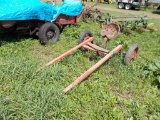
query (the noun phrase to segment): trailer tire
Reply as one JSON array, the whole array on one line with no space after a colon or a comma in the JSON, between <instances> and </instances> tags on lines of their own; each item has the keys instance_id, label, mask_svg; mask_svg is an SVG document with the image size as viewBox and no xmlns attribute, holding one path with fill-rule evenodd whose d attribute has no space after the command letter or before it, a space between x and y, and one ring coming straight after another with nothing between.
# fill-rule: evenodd
<instances>
[{"instance_id":1,"label":"trailer tire","mask_svg":"<svg viewBox=\"0 0 160 120\"><path fill-rule=\"evenodd\" d=\"M124 3L118 3L118 7L119 9L123 9L124 7Z\"/></svg>"},{"instance_id":2,"label":"trailer tire","mask_svg":"<svg viewBox=\"0 0 160 120\"><path fill-rule=\"evenodd\" d=\"M131 4L125 4L125 8L126 10L130 10L131 8Z\"/></svg>"},{"instance_id":3,"label":"trailer tire","mask_svg":"<svg viewBox=\"0 0 160 120\"><path fill-rule=\"evenodd\" d=\"M40 28L38 34L39 40L40 38L40 43L44 45L48 43L50 39L52 43L56 42L58 39L60 34L60 30L59 29L55 24L47 22L48 23L43 24Z\"/></svg>"},{"instance_id":4,"label":"trailer tire","mask_svg":"<svg viewBox=\"0 0 160 120\"><path fill-rule=\"evenodd\" d=\"M130 62L134 61L137 57L139 49L138 45L136 44L132 44L134 45L131 45L124 58L124 63L125 65L129 65Z\"/></svg>"},{"instance_id":5,"label":"trailer tire","mask_svg":"<svg viewBox=\"0 0 160 120\"><path fill-rule=\"evenodd\" d=\"M94 22L97 23L100 21L98 20L102 20L102 15L100 14L96 14L94 17Z\"/></svg>"},{"instance_id":6,"label":"trailer tire","mask_svg":"<svg viewBox=\"0 0 160 120\"><path fill-rule=\"evenodd\" d=\"M90 31L85 31L82 33L81 34L79 38L78 44L80 44L87 39L94 36L93 35ZM86 49L82 47L79 49L84 50ZM90 42L93 43L93 42L94 41Z\"/></svg>"}]
</instances>

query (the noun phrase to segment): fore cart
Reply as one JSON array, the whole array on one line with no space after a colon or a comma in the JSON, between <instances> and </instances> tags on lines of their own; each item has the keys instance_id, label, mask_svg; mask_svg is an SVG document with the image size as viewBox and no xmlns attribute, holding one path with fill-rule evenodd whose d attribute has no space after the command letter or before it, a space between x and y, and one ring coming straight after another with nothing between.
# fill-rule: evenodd
<instances>
[{"instance_id":1,"label":"fore cart","mask_svg":"<svg viewBox=\"0 0 160 120\"><path fill-rule=\"evenodd\" d=\"M90 50L95 52L96 53L100 54L104 54L105 56L89 69L83 74L79 77L72 83L62 91L63 94L67 93L69 91L76 85L83 81L86 78L93 72L109 59L115 54L121 51L122 47L122 45L119 45L111 51L105 49L94 44L94 38L91 32L90 31L86 31L82 33L79 38L78 45L64 53L58 57L49 62L45 65L41 67L37 70L37 72L45 68L46 67L51 65L57 62L74 52L78 49L85 50ZM124 58L124 62L127 66L128 65L137 58L139 48L137 44L133 44L126 53Z\"/></svg>"}]
</instances>

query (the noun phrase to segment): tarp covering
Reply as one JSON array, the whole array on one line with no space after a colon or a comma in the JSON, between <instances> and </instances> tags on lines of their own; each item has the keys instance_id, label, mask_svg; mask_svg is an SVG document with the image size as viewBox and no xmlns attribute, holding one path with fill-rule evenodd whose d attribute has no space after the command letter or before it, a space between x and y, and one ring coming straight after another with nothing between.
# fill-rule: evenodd
<instances>
[{"instance_id":1,"label":"tarp covering","mask_svg":"<svg viewBox=\"0 0 160 120\"><path fill-rule=\"evenodd\" d=\"M61 5L54 6L50 4L43 3L38 0L0 0L0 20L32 20L36 19L37 20L54 21L60 14L64 14L70 16L77 16L82 12L83 8L82 4L80 1L74 0L64 0L63 4Z\"/></svg>"}]
</instances>

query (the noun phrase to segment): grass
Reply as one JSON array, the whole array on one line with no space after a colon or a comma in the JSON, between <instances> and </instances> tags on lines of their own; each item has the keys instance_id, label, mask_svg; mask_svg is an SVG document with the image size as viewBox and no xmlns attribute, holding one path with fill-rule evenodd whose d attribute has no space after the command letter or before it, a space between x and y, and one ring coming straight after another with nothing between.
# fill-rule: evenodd
<instances>
[{"instance_id":1,"label":"grass","mask_svg":"<svg viewBox=\"0 0 160 120\"><path fill-rule=\"evenodd\" d=\"M4 120L21 119L27 120L42 119L46 120L61 119L114 119L147 119L151 120L153 119L158 120L160 117L160 98L159 83L157 80L160 74L158 68L155 70L158 74L154 74L155 71L149 68L150 64L154 68L155 63L159 64L160 56L160 25L158 19L152 19L158 31L150 33L149 31L141 34L137 33L131 35L127 35L123 33L115 39L108 42L105 48L111 50L119 44L123 44L123 50L108 61L93 73L83 82L72 89L68 94L64 95L60 94L62 90L102 58L103 56L98 56L89 52L83 52L78 50L61 61L39 72L35 72L38 68L44 65L49 61L73 47L77 45L78 40L80 33L86 30L91 30L98 45L101 45L102 39L99 35L100 28L99 25L92 22L88 24L83 22L82 21L75 26L71 27L66 27L61 34L59 41L53 44L49 44L45 46L42 46L37 39L30 38L23 36L8 36L6 35L0 36L0 94L0 119ZM138 43L140 50L137 60L132 64L126 67L123 63L123 57L129 46L134 43Z\"/></svg>"}]
</instances>

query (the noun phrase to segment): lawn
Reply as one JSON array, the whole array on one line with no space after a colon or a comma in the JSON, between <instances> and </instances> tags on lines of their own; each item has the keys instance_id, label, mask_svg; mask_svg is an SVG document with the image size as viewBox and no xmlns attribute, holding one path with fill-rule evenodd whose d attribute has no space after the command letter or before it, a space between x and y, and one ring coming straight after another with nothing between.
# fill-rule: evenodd
<instances>
[{"instance_id":1,"label":"lawn","mask_svg":"<svg viewBox=\"0 0 160 120\"><path fill-rule=\"evenodd\" d=\"M77 25L69 27L65 27L58 41L53 44L48 44L45 46L41 45L37 39L30 36L0 35L0 120L36 120L40 119L47 120L61 119L70 120L70 119L77 120L99 120L126 119L131 120L135 119L146 120L158 120L160 117L160 44L160 28L159 19L152 19L148 22L153 23L157 30L154 32L135 33L131 35L128 35L122 32L116 39L110 40L104 48L111 50L121 43L123 46L123 50L114 56L88 77L85 81L73 88L70 92L65 95L61 94L62 90L97 62L105 56L95 54L89 51L84 51L78 50L72 54L51 66L47 67L40 71L36 72L38 68L44 65L51 60L77 45L78 43L79 35L86 30L92 31L96 44L101 45L103 38L99 35L100 29L100 25L93 22L87 23L80 21ZM124 54L132 43L137 43L139 46L139 53L136 61L128 66L124 65L123 60ZM111 14L119 14L117 13L111 12Z\"/></svg>"}]
</instances>

